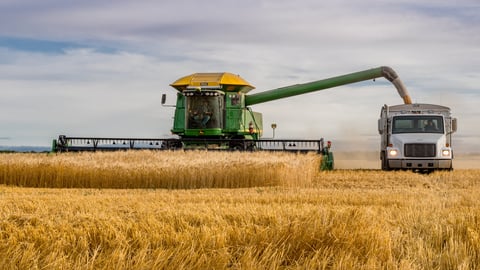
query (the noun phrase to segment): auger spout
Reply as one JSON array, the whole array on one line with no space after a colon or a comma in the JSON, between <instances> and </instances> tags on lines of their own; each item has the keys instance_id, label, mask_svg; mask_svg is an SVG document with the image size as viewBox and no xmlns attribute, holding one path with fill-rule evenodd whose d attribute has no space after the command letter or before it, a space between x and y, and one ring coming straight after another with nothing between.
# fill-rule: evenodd
<instances>
[{"instance_id":1,"label":"auger spout","mask_svg":"<svg viewBox=\"0 0 480 270\"><path fill-rule=\"evenodd\" d=\"M386 66L382 66L384 67L381 67L383 77L390 81L396 88L398 92L398 93L402 98L403 99L405 104L412 104L411 98L410 97L408 91L403 83L400 79L396 72L390 67Z\"/></svg>"},{"instance_id":2,"label":"auger spout","mask_svg":"<svg viewBox=\"0 0 480 270\"><path fill-rule=\"evenodd\" d=\"M396 73L392 68L386 66L382 66L377 68L367 70L348 74L311 82L302 84L298 84L289 86L266 91L259 93L245 96L245 104L248 106L261 103L279 99L308 93L344 85L382 77L384 77L394 85L405 104L412 104L411 99L405 86Z\"/></svg>"}]
</instances>

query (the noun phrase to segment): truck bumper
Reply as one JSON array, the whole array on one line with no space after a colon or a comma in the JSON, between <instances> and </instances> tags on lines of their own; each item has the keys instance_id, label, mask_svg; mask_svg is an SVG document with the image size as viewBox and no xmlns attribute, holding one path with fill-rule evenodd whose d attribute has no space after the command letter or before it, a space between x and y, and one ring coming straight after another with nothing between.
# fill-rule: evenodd
<instances>
[{"instance_id":1,"label":"truck bumper","mask_svg":"<svg viewBox=\"0 0 480 270\"><path fill-rule=\"evenodd\" d=\"M388 162L389 168L394 169L448 169L452 169L452 160L450 159L394 159L389 159Z\"/></svg>"}]
</instances>

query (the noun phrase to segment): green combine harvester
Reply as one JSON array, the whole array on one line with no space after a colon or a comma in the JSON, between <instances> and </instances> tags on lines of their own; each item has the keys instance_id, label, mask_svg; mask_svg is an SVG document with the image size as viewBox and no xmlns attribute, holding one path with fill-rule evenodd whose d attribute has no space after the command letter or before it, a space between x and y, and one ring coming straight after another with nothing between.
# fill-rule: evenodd
<instances>
[{"instance_id":1,"label":"green combine harvester","mask_svg":"<svg viewBox=\"0 0 480 270\"><path fill-rule=\"evenodd\" d=\"M263 128L262 113L252 111L251 106L262 103L362 81L384 77L393 83L406 104L410 105L411 101L406 89L393 69L386 67L381 67L303 84L294 85L253 94L249 94L255 87L239 76L231 73L196 73L180 78L170 85L177 90L176 104L171 106L175 108L172 132L179 138L109 138L87 137L69 137L61 134L58 139L53 141L53 151L84 151L138 149L172 150L181 149L230 150L247 151L277 151L316 152L323 155L322 169L327 170L333 169L333 155L330 151L331 142L325 143L323 139L307 140L296 140L262 139ZM162 105L166 106L166 95L162 95Z\"/></svg>"}]
</instances>

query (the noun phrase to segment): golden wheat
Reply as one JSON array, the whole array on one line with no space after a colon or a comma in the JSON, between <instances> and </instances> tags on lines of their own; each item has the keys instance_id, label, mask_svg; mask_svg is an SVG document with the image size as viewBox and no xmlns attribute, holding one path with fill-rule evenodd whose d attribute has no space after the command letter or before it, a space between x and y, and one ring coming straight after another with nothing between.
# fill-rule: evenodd
<instances>
[{"instance_id":1,"label":"golden wheat","mask_svg":"<svg viewBox=\"0 0 480 270\"><path fill-rule=\"evenodd\" d=\"M268 186L306 182L312 179L320 165L320 156L313 154L302 155L298 154L254 152L255 153L235 152L220 153L203 151L183 152L126 151L126 152L69 153L44 155L36 154L6 154L0 155L0 184L13 185L28 187L75 188L235 188L259 186Z\"/></svg>"},{"instance_id":2,"label":"golden wheat","mask_svg":"<svg viewBox=\"0 0 480 270\"><path fill-rule=\"evenodd\" d=\"M174 189L65 189L16 187L14 182L0 187L0 269L291 269L476 269L480 263L480 170L460 170L427 174L417 174L409 172L383 172L375 170L347 170L328 172L313 171L305 174L300 163L309 163L318 170L318 157L293 157L302 161L291 167L288 161L281 175L258 172L256 176L265 175L282 179L256 182L269 185L246 188ZM54 167L60 157L62 164L80 164L104 155L72 154L71 160L64 155L36 157L27 162L24 155L20 158L24 167L41 164L46 168ZM111 162L125 174L130 165L137 170L149 162L130 155L126 158L105 155L105 159L88 162L101 168L110 166ZM15 154L2 159L2 174L18 174L18 169L12 170ZM272 158L281 164L285 158L266 155L256 161ZM263 167L256 170L276 168L266 160ZM250 173L248 166L243 167L240 163L238 172ZM294 173L309 178L306 182L294 177ZM41 172L48 176L52 171L45 169ZM179 161L178 157L170 156L172 162ZM32 180L16 176L26 183ZM110 170L115 175L121 177L121 173ZM228 161L225 170L232 164ZM238 162L246 157L240 156Z\"/></svg>"},{"instance_id":3,"label":"golden wheat","mask_svg":"<svg viewBox=\"0 0 480 270\"><path fill-rule=\"evenodd\" d=\"M312 269L473 269L480 264L480 198L479 171L460 171L458 176L447 177L442 174L421 175L410 173L380 173L373 171L338 171L319 174L315 184L308 188L282 187L263 187L240 189L155 190L59 189L0 187L0 268L87 269L267 269L289 268ZM340 184L329 187L323 179L330 179Z\"/></svg>"}]
</instances>

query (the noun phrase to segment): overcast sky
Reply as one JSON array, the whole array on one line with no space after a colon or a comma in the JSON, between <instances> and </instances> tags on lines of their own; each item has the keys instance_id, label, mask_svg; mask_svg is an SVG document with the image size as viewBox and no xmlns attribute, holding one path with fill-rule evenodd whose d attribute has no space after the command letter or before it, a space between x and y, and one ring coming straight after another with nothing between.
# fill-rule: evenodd
<instances>
[{"instance_id":1,"label":"overcast sky","mask_svg":"<svg viewBox=\"0 0 480 270\"><path fill-rule=\"evenodd\" d=\"M49 145L57 135L127 137L169 137L172 124L173 109L160 106L161 94L167 93L167 103L174 103L175 90L168 85L180 77L197 72L230 72L238 74L255 86L255 92L322 79L385 65L394 68L407 87L414 102L439 104L450 107L459 124L456 143L465 149L479 149L480 90L480 2L476 0L453 1L449 0L348 1L224 0L203 1L185 0L140 1L68 0L0 0L0 145ZM271 122L277 123L276 138L325 138L334 141L350 140L378 147L377 121L381 106L399 104L403 102L392 85L383 78L256 105L252 109L264 113L265 137L272 137Z\"/></svg>"}]
</instances>

